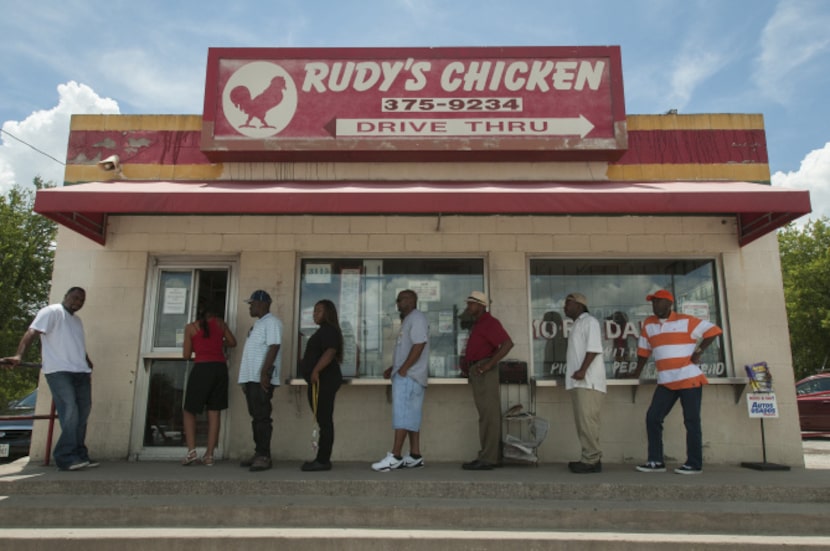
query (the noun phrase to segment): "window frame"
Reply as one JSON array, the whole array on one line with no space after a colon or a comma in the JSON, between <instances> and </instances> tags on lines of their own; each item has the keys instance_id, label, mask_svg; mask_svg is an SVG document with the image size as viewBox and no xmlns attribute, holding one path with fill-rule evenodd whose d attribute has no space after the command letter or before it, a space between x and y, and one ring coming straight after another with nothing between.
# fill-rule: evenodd
<instances>
[{"instance_id":1,"label":"window frame","mask_svg":"<svg viewBox=\"0 0 830 551\"><path fill-rule=\"evenodd\" d=\"M294 344L297 348L295 352L294 365L286 382L290 384L306 384L299 372L302 357L305 351L303 338L298 334L303 331L302 318L302 305L303 265L309 261L325 261L329 260L342 261L349 260L364 263L368 261L385 261L389 260L418 261L435 260L439 261L460 260L476 260L482 263L482 279L484 293L489 287L489 258L486 253L452 254L414 254L410 255L394 254L363 254L359 253L349 254L340 253L332 254L314 252L310 253L298 254L295 269L294 313L296 321L296 334L292 338ZM355 376L344 376L344 381L353 384L388 384L388 380L374 376L359 375ZM456 375L448 375L440 377L430 377L430 382L441 381L459 381L466 384L467 379ZM465 296L459 296L457 301L460 305L464 303ZM383 346L389 346L394 344L381 340ZM361 273L361 284L365 274ZM338 304L338 316L341 308Z\"/></svg>"},{"instance_id":2,"label":"window frame","mask_svg":"<svg viewBox=\"0 0 830 551\"><path fill-rule=\"evenodd\" d=\"M709 255L679 254L670 258L646 255L625 257L613 256L558 255L540 254L527 255L526 264L528 330L529 342L529 365L534 377L541 380L562 381L562 376L541 375L536 374L536 359L534 349L534 320L532 272L533 261L592 262L663 262L668 260L677 261L704 261L712 263L714 277L713 292L719 308L720 320L719 326L724 333L719 337L722 345L723 353L724 372L722 376L712 375L706 377L717 381L728 381L743 377L743 372L737 373L737 367L732 356L728 309L725 294L725 277L721 255ZM626 384L637 380L607 377L608 384ZM647 289L642 298L643 304L647 304L645 300ZM579 289L572 289L568 292L579 292ZM564 319L564 311L560 312ZM648 361L653 364L653 358Z\"/></svg>"}]
</instances>

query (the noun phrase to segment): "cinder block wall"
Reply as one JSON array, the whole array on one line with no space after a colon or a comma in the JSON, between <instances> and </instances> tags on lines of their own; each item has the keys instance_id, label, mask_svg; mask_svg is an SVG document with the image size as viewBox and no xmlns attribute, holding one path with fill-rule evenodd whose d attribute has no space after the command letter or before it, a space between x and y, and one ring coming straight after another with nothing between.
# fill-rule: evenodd
<instances>
[{"instance_id":1,"label":"cinder block wall","mask_svg":"<svg viewBox=\"0 0 830 551\"><path fill-rule=\"evenodd\" d=\"M716 258L721 264L733 366L740 377L744 364L765 360L772 366L782 417L766 423L768 460L796 466L803 465L776 237L773 233L743 248L738 247L734 219L715 217L573 217L443 216L439 227L437 217L379 216L226 216L111 216L106 248L61 227L51 297L58 301L72 284L84 286L90 291L81 314L86 327L89 353L96 366L93 381L93 407L87 443L96 457L115 459L128 457L137 377L142 377L140 342L149 263L156 257L238 257L240 273L235 312L228 317L241 343L231 358L231 376L234 381L245 335L252 322L243 300L253 288L266 288L276 299L272 309L285 323L284 374L290 373L297 355L295 297L298 257L303 256L468 256L477 251L484 257L493 314L502 321L516 343L511 357L531 360L528 259L532 257L635 258L683 255ZM391 410L385 386L344 386L338 395L335 417L337 435L333 460L373 461L382 456L391 446ZM477 451L477 415L466 385L432 385L427 392L422 440L423 451L431 461L459 461L473 458ZM710 385L703 393L704 460L715 464L761 460L759 421L748 419L744 397L736 405L732 386ZM653 387L640 387L634 400L629 386L611 386L603 409L603 445L606 462L633 462L645 459L644 417ZM311 416L303 386L283 386L275 392L274 458L300 461L310 457ZM541 387L537 392L538 414L551 421L551 431L540 452L544 462L564 462L579 457L569 398L564 388ZM232 385L222 444L226 456L237 458L251 453L250 424L242 394ZM666 420L666 450L669 458L683 461L685 435L679 409ZM46 424L37 422L32 456L42 460ZM49 393L42 382L38 413L48 411Z\"/></svg>"}]
</instances>

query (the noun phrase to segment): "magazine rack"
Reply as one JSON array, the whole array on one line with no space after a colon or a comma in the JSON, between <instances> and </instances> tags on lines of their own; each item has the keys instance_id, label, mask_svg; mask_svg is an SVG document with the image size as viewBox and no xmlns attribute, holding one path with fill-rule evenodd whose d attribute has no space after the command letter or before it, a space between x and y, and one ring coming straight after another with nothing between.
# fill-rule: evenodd
<instances>
[{"instance_id":1,"label":"magazine rack","mask_svg":"<svg viewBox=\"0 0 830 551\"><path fill-rule=\"evenodd\" d=\"M753 392L760 393L773 393L772 381L772 377L766 362L760 362L755 364L744 366L749 378L750 387ZM767 462L766 449L766 444L764 424L764 417L760 417L761 436L762 448L762 462L742 462L741 467L764 471L790 471L790 466Z\"/></svg>"}]
</instances>

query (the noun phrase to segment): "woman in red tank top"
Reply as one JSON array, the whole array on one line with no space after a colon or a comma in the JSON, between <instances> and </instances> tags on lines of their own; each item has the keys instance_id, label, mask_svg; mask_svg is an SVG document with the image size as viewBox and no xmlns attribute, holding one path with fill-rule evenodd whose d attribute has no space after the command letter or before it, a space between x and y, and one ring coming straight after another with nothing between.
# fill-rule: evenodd
<instances>
[{"instance_id":1,"label":"woman in red tank top","mask_svg":"<svg viewBox=\"0 0 830 551\"><path fill-rule=\"evenodd\" d=\"M188 466L198 461L198 454L195 448L196 417L207 407L208 427L208 440L206 450L201 462L209 467L214 464L213 454L218 442L221 411L228 408L228 372L224 348L236 347L236 340L233 334L223 320L215 315L217 310L210 305L206 305L199 319L185 326L183 349L183 357L189 361L193 355L194 366L188 379L183 410L183 423L188 452L182 463Z\"/></svg>"}]
</instances>

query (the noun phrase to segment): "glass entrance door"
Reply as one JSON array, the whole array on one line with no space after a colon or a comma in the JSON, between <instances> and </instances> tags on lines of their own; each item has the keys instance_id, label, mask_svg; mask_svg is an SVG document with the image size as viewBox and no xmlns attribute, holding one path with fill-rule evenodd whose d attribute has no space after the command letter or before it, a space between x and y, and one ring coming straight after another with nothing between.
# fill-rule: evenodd
<instances>
[{"instance_id":1,"label":"glass entrance door","mask_svg":"<svg viewBox=\"0 0 830 551\"><path fill-rule=\"evenodd\" d=\"M185 325L199 317L205 304L212 304L219 310L218 314L232 326L232 320L227 320L226 312L233 311L230 289L231 265L204 267L159 267L154 274L148 306L143 367L137 380L138 398L133 422L132 455L137 459L169 459L183 457L186 451L182 411L187 383L193 364L181 358ZM205 412L197 416L196 433L197 448L205 444L207 436L207 416ZM224 433L220 433L219 445L214 456L221 458ZM226 425L223 413L222 428Z\"/></svg>"}]
</instances>

